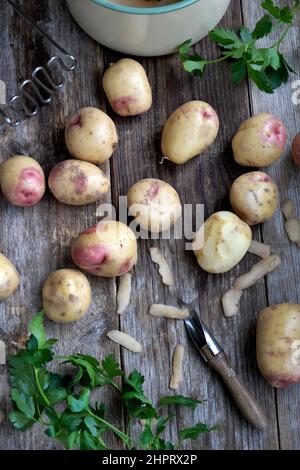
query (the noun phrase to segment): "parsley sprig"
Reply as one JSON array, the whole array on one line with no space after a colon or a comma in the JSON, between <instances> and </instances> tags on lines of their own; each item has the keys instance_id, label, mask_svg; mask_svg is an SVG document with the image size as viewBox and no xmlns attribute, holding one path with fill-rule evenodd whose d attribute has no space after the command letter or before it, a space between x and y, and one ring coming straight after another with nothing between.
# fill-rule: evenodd
<instances>
[{"instance_id":1,"label":"parsley sprig","mask_svg":"<svg viewBox=\"0 0 300 470\"><path fill-rule=\"evenodd\" d=\"M195 76L202 77L208 65L228 60L231 60L231 74L232 80L235 84L239 84L248 76L256 85L261 90L267 93L271 93L282 84L288 81L289 74L295 72L288 63L280 50L281 45L292 26L296 15L300 6L300 0L294 0L291 7L287 6L280 8L274 4L274 0L265 0L261 4L266 13L257 23L252 31L245 27L241 27L239 33L237 33L229 29L219 28L212 30L209 34L210 39L220 46L223 50L221 57L212 60L206 59L199 55L192 53L191 40L187 40L180 46L179 51L180 59L184 69ZM277 41L268 47L258 47L257 41L269 35L280 28L282 31Z\"/></svg>"},{"instance_id":2,"label":"parsley sprig","mask_svg":"<svg viewBox=\"0 0 300 470\"><path fill-rule=\"evenodd\" d=\"M7 359L10 367L11 395L15 408L8 417L18 431L24 431L38 423L45 427L46 435L61 442L66 449L96 450L108 449L105 438L108 431L116 435L127 449L136 448L154 450L169 450L181 447L185 439L197 439L199 435L218 429L199 422L194 427L181 430L179 434L179 441L175 444L164 440L163 436L167 423L176 418L175 414L165 414L170 405L182 406L194 410L200 401L180 395L162 397L156 407L152 403L145 395L143 389L144 377L135 369L128 377L122 371L114 355L108 355L101 363L95 358L87 355L77 354L69 356L54 356L53 348L57 340L47 339L43 321L43 312L39 312L30 322L29 329L31 334L24 349ZM106 418L106 408L104 404L93 403L92 392L102 386L111 386L119 393L129 416L128 432L124 432ZM71 372L63 375L52 372L48 368L55 361L60 361L60 365L70 366ZM142 419L142 429L137 443L130 435L132 423ZM120 378L123 378L123 390L120 384Z\"/></svg>"}]
</instances>

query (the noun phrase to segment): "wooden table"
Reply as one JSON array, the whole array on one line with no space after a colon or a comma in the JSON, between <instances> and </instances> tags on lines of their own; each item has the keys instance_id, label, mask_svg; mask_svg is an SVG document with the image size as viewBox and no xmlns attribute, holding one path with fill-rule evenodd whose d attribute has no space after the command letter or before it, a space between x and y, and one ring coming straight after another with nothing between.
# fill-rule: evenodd
<instances>
[{"instance_id":1,"label":"wooden table","mask_svg":"<svg viewBox=\"0 0 300 470\"><path fill-rule=\"evenodd\" d=\"M254 237L272 244L273 251L282 257L282 268L246 291L242 299L241 312L237 318L229 320L223 316L220 304L221 294L229 288L234 277L248 270L257 259L250 254L228 274L220 276L209 275L200 270L192 253L184 251L184 241L139 241L139 262L134 271L132 300L127 314L120 319L116 313L116 279L89 277L93 291L93 304L90 312L82 321L64 326L46 321L47 332L60 340L60 352L85 352L101 358L114 351L127 372L137 368L145 375L145 391L154 401L163 394L170 393L168 387L172 352L178 341L185 345L184 378L179 393L208 400L194 412L177 410L179 427L190 426L198 420L220 425L220 430L186 445L189 449L300 449L300 394L297 385L285 391L272 389L264 380L257 369L255 354L255 325L258 312L268 305L289 301L300 303L299 279L300 275L299 250L288 242L282 215L278 209L275 217L263 226L254 228ZM63 135L66 119L82 106L97 106L111 114L118 128L120 144L112 159L103 168L111 180L111 194L107 200L117 204L119 195L125 195L131 184L145 177L162 178L178 190L183 203L204 203L206 216L218 210L228 208L228 191L233 180L246 170L233 162L229 143L240 123L252 114L267 111L279 116L288 127L290 140L299 128L300 107L292 103L292 80L273 95L267 96L248 83L235 87L229 80L229 67L222 65L209 69L204 80L195 79L182 71L177 55L153 59L140 59L148 74L154 93L154 106L147 115L130 119L116 116L107 105L101 84L101 75L109 63L118 59L121 55L103 48L87 36L73 21L63 0L39 1L28 0L19 2L35 21L78 57L78 71L68 74L64 90L56 95L53 104L44 108L38 117L26 121L16 129L0 126L0 147L1 161L14 153L30 154L39 161L47 174L57 162L68 157ZM96 205L75 208L58 203L48 192L40 204L32 208L22 209L11 206L1 197L0 203L1 225L0 249L17 265L22 280L19 292L0 306L0 337L9 343L27 332L28 321L41 307L41 288L48 274L58 268L71 267L70 242L74 236L97 221ZM269 416L269 427L265 433L257 432L242 419L219 380L201 361L188 342L182 323L151 318L146 312L152 302L173 303L179 294L189 301L199 295L199 311L228 353L233 365L262 404ZM218 111L221 123L220 132L215 144L206 154L180 166L158 163L160 155L159 144L162 127L167 117L177 106L192 99L202 99L212 104ZM14 93L20 79L28 77L35 65L44 64L52 51L48 43L33 33L5 1L0 2L0 78L8 83L8 94ZM15 432L6 419L10 407L9 388L5 366L0 366L2 423L0 431L0 449L51 449L59 447L36 428L25 433ZM292 163L288 145L285 157L267 170L279 185L282 200L289 195L296 203L300 214L299 188L300 173ZM222 26L237 28L244 22L251 25L261 14L258 1L233 0ZM148 256L150 244L160 246L172 265L177 281L173 288L163 288L155 267ZM136 355L118 347L107 339L105 334L108 330L118 328L131 333L144 344L144 353ZM126 426L126 416L117 398L103 390L100 397L109 407L110 419L120 426ZM286 54L299 73L299 28L294 27L286 41ZM197 45L197 51L207 56L219 53L207 39ZM177 423L167 429L167 436L176 439ZM112 438L109 445L118 449L119 443Z\"/></svg>"}]
</instances>

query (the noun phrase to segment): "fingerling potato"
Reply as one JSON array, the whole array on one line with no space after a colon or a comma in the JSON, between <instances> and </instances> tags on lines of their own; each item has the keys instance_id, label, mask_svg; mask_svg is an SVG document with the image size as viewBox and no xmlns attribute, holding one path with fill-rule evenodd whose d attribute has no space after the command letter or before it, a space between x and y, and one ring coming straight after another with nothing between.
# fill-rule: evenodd
<instances>
[{"instance_id":1,"label":"fingerling potato","mask_svg":"<svg viewBox=\"0 0 300 470\"><path fill-rule=\"evenodd\" d=\"M111 157L117 146L118 142L118 137L115 125L111 118L99 109L92 107L87 107L79 110L67 123L65 131L65 141L69 152L74 158L96 164L100 164L105 162Z\"/></svg>"},{"instance_id":2,"label":"fingerling potato","mask_svg":"<svg viewBox=\"0 0 300 470\"><path fill-rule=\"evenodd\" d=\"M12 204L21 207L28 207L37 204L42 198L45 192L46 186L44 173L38 162L29 156L16 155L4 161L0 167L0 184L4 197Z\"/></svg>"},{"instance_id":3,"label":"fingerling potato","mask_svg":"<svg viewBox=\"0 0 300 470\"><path fill-rule=\"evenodd\" d=\"M202 269L210 273L223 273L228 271L238 264L247 252L252 240L252 233L250 227L232 212L222 211L212 215L205 221L204 225L197 234L193 243L194 248L194 252L197 258L198 263Z\"/></svg>"},{"instance_id":4,"label":"fingerling potato","mask_svg":"<svg viewBox=\"0 0 300 470\"><path fill-rule=\"evenodd\" d=\"M267 113L262 113L252 117L244 122L240 127L232 142L233 155L236 162L242 166L255 167L265 167L270 165L279 159L282 155L284 151L287 139L287 131L284 125L279 119L272 115Z\"/></svg>"},{"instance_id":5,"label":"fingerling potato","mask_svg":"<svg viewBox=\"0 0 300 470\"><path fill-rule=\"evenodd\" d=\"M103 79L103 87L109 102L113 110L118 114L122 116L135 116L147 112L150 108L152 104L152 91L145 71L140 63L132 59L124 58L113 64L111 64L104 74Z\"/></svg>"},{"instance_id":6,"label":"fingerling potato","mask_svg":"<svg viewBox=\"0 0 300 470\"><path fill-rule=\"evenodd\" d=\"M262 223L270 219L274 214L278 205L279 201L278 191L277 187L270 177L265 172L255 171L241 175L235 180L231 188L230 195L230 199L233 210L240 218L250 225Z\"/></svg>"},{"instance_id":7,"label":"fingerling potato","mask_svg":"<svg viewBox=\"0 0 300 470\"><path fill-rule=\"evenodd\" d=\"M120 276L130 271L137 261L137 241L134 232L126 225L121 222L110 220L98 223L98 225L90 228L81 234L72 242L71 253L74 263L82 269L97 276L110 277Z\"/></svg>"},{"instance_id":8,"label":"fingerling potato","mask_svg":"<svg viewBox=\"0 0 300 470\"><path fill-rule=\"evenodd\" d=\"M182 214L182 208L179 196L175 189L167 183L158 179L147 178L139 181L130 188L127 195L129 212L136 220L143 229L155 233L163 232L173 226Z\"/></svg>"},{"instance_id":9,"label":"fingerling potato","mask_svg":"<svg viewBox=\"0 0 300 470\"><path fill-rule=\"evenodd\" d=\"M88 162L76 160L66 160L57 164L50 173L48 183L52 194L61 202L66 204L78 206L95 202L99 200L109 191L110 185L108 178L105 175L98 167Z\"/></svg>"},{"instance_id":10,"label":"fingerling potato","mask_svg":"<svg viewBox=\"0 0 300 470\"><path fill-rule=\"evenodd\" d=\"M20 280L18 272L14 266L7 257L0 253L0 301L5 300L12 296L12 295L17 289L19 285Z\"/></svg>"},{"instance_id":11,"label":"fingerling potato","mask_svg":"<svg viewBox=\"0 0 300 470\"><path fill-rule=\"evenodd\" d=\"M84 316L90 307L91 301L91 290L90 285L85 275L79 271L72 269L59 269L61 270L54 271L47 279L44 285L42 293L43 303L43 307L47 316L55 322L66 323L72 322L78 320Z\"/></svg>"},{"instance_id":12,"label":"fingerling potato","mask_svg":"<svg viewBox=\"0 0 300 470\"><path fill-rule=\"evenodd\" d=\"M164 157L177 164L182 164L194 157L202 153L212 145L217 136L219 128L219 119L217 114L213 108L207 103L200 101L190 101L179 107L168 119L163 130L161 145L162 152Z\"/></svg>"}]
</instances>

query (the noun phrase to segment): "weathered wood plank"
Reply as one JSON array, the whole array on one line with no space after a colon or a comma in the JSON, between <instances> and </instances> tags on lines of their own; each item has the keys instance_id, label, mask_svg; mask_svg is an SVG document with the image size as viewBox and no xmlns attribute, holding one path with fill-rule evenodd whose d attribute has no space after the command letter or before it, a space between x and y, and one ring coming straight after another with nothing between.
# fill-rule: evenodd
<instances>
[{"instance_id":1,"label":"weathered wood plank","mask_svg":"<svg viewBox=\"0 0 300 470\"><path fill-rule=\"evenodd\" d=\"M122 328L142 341L146 351L138 356L125 351L121 354L127 372L135 367L144 373L146 393L154 399L168 392L172 352L179 341L186 347L184 366L184 381L178 392L184 394L209 400L194 413L177 410L179 428L191 426L194 421L204 421L210 424L219 423L221 427L220 431L203 437L197 442L186 447L217 449L248 449L277 448L276 414L273 391L264 382L258 374L255 358L255 312L267 303L264 282L260 283L244 295L241 314L236 320L226 320L223 316L220 305L221 294L228 288L233 277L249 269L255 258L249 255L231 274L223 276L212 276L201 272L192 253L184 253L184 241L155 241L156 246L161 246L176 275L177 280L175 288L164 288L150 260L148 251L153 241L139 241L139 262L135 270L132 301L129 311L122 320ZM218 210L228 207L227 196L231 182L243 170L234 165L230 156L229 143L239 124L249 116L249 99L246 85L235 87L230 84L228 67L222 65L208 72L206 78L200 82L181 71L176 55L159 59L140 59L147 71L155 93L154 107L146 116L126 120L111 114L117 122L121 138L121 144L116 156L111 162L113 182L113 199L116 203L119 194L124 195L133 183L145 177L158 177L170 183L178 190L183 203L204 204L206 216ZM270 417L270 429L264 434L256 432L242 420L220 382L205 366L187 341L183 323L151 318L146 312L153 302L176 303L179 294L189 301L198 296L198 306L203 317L211 327L230 356L232 363L261 402ZM161 166L158 162L160 156L159 141L162 127L167 117L177 106L190 99L202 99L212 104L220 114L221 124L220 134L216 143L206 154L179 167L166 162ZM235 1L223 22L224 26L239 27L242 21L239 2ZM218 54L209 41L205 39L196 49L203 55ZM115 60L118 55L106 50L104 57L106 65ZM176 437L176 429L172 426L168 429L170 438Z\"/></svg>"},{"instance_id":2,"label":"weathered wood plank","mask_svg":"<svg viewBox=\"0 0 300 470\"><path fill-rule=\"evenodd\" d=\"M55 269L72 266L69 247L71 239L84 229L96 223L96 205L74 208L60 204L48 193L39 205L25 210L13 207L6 203L2 196L0 201L1 223L0 249L16 264L22 278L20 291L11 299L0 306L0 330L7 342L27 332L28 321L41 306L41 288L47 276ZM82 106L91 105L106 107L97 90L95 77L102 67L102 49L74 24L63 1L49 1L34 2L25 1L21 3L36 22L47 30L78 57L78 70L68 76L65 89L56 96L53 104L44 108L38 117L24 122L18 129L0 128L0 147L1 161L9 156L11 152L22 151L33 156L40 162L47 174L54 164L67 156L62 132L66 118ZM59 353L83 352L101 358L114 351L118 355L119 351L113 344L104 339L104 331L118 327L118 320L115 314L115 281L89 277L93 292L93 303L90 311L84 319L77 323L64 326L47 322L47 330L50 335L60 339ZM16 80L28 77L34 65L45 64L49 54L49 45L38 37L20 19L5 2L0 3L1 46L0 67L1 79L8 82L9 94L16 91ZM15 432L7 421L9 408L8 385L5 366L1 366L1 406L6 418L0 429L0 447L10 449L48 449L59 447L36 428L23 433ZM122 426L121 405L114 393L103 389L101 399L109 405L110 419L119 426ZM119 448L120 443L110 436L108 445ZM109 176L109 164L103 168Z\"/></svg>"},{"instance_id":3,"label":"weathered wood plank","mask_svg":"<svg viewBox=\"0 0 300 470\"><path fill-rule=\"evenodd\" d=\"M270 112L280 117L288 128L289 139L285 154L280 161L266 170L278 185L281 199L289 197L295 202L298 214L300 214L300 203L299 192L300 172L293 163L290 154L290 144L294 136L299 130L300 106L292 103L292 95L295 91L292 87L293 75L289 82L272 95L268 96L251 86L251 106L253 114L261 112ZM283 262L280 271L272 274L267 278L268 301L270 305L285 302L300 303L299 281L300 271L300 255L299 250L289 242L284 229L284 219L279 209L274 218L262 226L262 233L264 241L271 242L275 252L281 256ZM279 425L280 448L285 449L300 449L300 403L299 388L295 386L288 390L277 391L277 409ZM295 52L299 49L300 31L299 33L300 19L299 14L297 23L287 37L283 49L288 61L295 67L296 73L294 80L299 79L299 56ZM261 14L262 10L256 7L254 2L244 2L244 16L247 24L252 25ZM281 2L283 6L287 2Z\"/></svg>"}]
</instances>

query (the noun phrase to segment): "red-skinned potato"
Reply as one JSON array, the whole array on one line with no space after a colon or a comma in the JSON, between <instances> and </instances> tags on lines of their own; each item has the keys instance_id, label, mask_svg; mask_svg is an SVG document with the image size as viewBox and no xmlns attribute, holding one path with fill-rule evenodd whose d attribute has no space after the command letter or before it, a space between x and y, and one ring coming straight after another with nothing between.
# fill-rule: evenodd
<instances>
[{"instance_id":1,"label":"red-skinned potato","mask_svg":"<svg viewBox=\"0 0 300 470\"><path fill-rule=\"evenodd\" d=\"M105 175L100 169L91 163L77 160L66 160L57 164L50 173L48 182L51 192L60 202L71 205L75 205L77 206L92 203L101 199L109 191L110 185L108 178Z\"/></svg>"},{"instance_id":2,"label":"red-skinned potato","mask_svg":"<svg viewBox=\"0 0 300 470\"><path fill-rule=\"evenodd\" d=\"M255 171L242 175L235 180L231 188L230 195L230 199L233 210L240 218L250 225L262 223L270 219L275 212L279 202L278 191L276 185L268 175L263 172Z\"/></svg>"},{"instance_id":3,"label":"red-skinned potato","mask_svg":"<svg viewBox=\"0 0 300 470\"><path fill-rule=\"evenodd\" d=\"M71 252L74 263L82 269L97 276L110 277L120 276L130 271L137 261L137 241L134 232L127 226L121 222L109 220L99 223L95 226L88 229L77 237L72 243Z\"/></svg>"},{"instance_id":4,"label":"red-skinned potato","mask_svg":"<svg viewBox=\"0 0 300 470\"><path fill-rule=\"evenodd\" d=\"M210 273L223 273L228 271L238 264L247 252L252 240L252 233L249 226L233 213L226 211L221 211L211 215L205 222L203 227L199 230L193 242L193 247L198 263L202 269Z\"/></svg>"},{"instance_id":5,"label":"red-skinned potato","mask_svg":"<svg viewBox=\"0 0 300 470\"><path fill-rule=\"evenodd\" d=\"M300 131L295 137L293 141L292 148L292 155L294 162L296 166L300 167Z\"/></svg>"},{"instance_id":6,"label":"red-skinned potato","mask_svg":"<svg viewBox=\"0 0 300 470\"><path fill-rule=\"evenodd\" d=\"M136 220L143 229L155 233L163 232L173 226L180 217L182 212L182 208L179 196L175 189L167 183L158 179L148 178L139 181L130 188L127 195L128 201L129 212Z\"/></svg>"},{"instance_id":7,"label":"red-skinned potato","mask_svg":"<svg viewBox=\"0 0 300 470\"><path fill-rule=\"evenodd\" d=\"M96 164L102 164L111 157L118 144L118 137L115 125L111 118L99 109L92 107L87 107L79 110L67 123L65 131L65 141L69 152L74 158Z\"/></svg>"},{"instance_id":8,"label":"red-skinned potato","mask_svg":"<svg viewBox=\"0 0 300 470\"><path fill-rule=\"evenodd\" d=\"M252 117L244 122L240 127L232 142L232 146L234 158L237 163L243 166L254 167L265 167L270 165L279 159L282 155L284 151L287 139L287 132L285 126L279 119L268 113L262 113Z\"/></svg>"},{"instance_id":9,"label":"red-skinned potato","mask_svg":"<svg viewBox=\"0 0 300 470\"><path fill-rule=\"evenodd\" d=\"M164 157L177 164L182 164L194 157L202 153L212 145L217 136L219 128L219 119L217 114L213 108L207 103L200 101L191 101L184 104L177 109L173 113L168 119L163 130L161 145L162 152Z\"/></svg>"},{"instance_id":10,"label":"red-skinned potato","mask_svg":"<svg viewBox=\"0 0 300 470\"><path fill-rule=\"evenodd\" d=\"M293 384L300 382L300 305L287 303L268 307L261 312L258 317L256 343L257 347L257 360L259 368L263 376L273 387L280 388L285 388Z\"/></svg>"},{"instance_id":11,"label":"red-skinned potato","mask_svg":"<svg viewBox=\"0 0 300 470\"><path fill-rule=\"evenodd\" d=\"M103 87L109 102L113 110L118 114L122 116L135 116L147 112L150 108L152 104L152 93L148 78L144 69L140 63L132 59L124 58L113 64L111 64L104 74L103 79Z\"/></svg>"},{"instance_id":12,"label":"red-skinned potato","mask_svg":"<svg viewBox=\"0 0 300 470\"><path fill-rule=\"evenodd\" d=\"M19 281L20 281L18 272L14 266L7 257L0 253L0 301L8 299L15 292L19 285Z\"/></svg>"},{"instance_id":13,"label":"red-skinned potato","mask_svg":"<svg viewBox=\"0 0 300 470\"><path fill-rule=\"evenodd\" d=\"M91 290L90 285L85 275L79 271L72 269L62 269L55 271L47 278L42 291L43 305L46 314L51 320L62 323L67 323L76 321L83 317L88 310L91 302Z\"/></svg>"},{"instance_id":14,"label":"red-skinned potato","mask_svg":"<svg viewBox=\"0 0 300 470\"><path fill-rule=\"evenodd\" d=\"M37 204L42 198L45 192L46 186L44 173L38 162L29 156L16 155L4 161L0 167L0 184L4 197L12 204L21 207L28 207Z\"/></svg>"}]
</instances>

